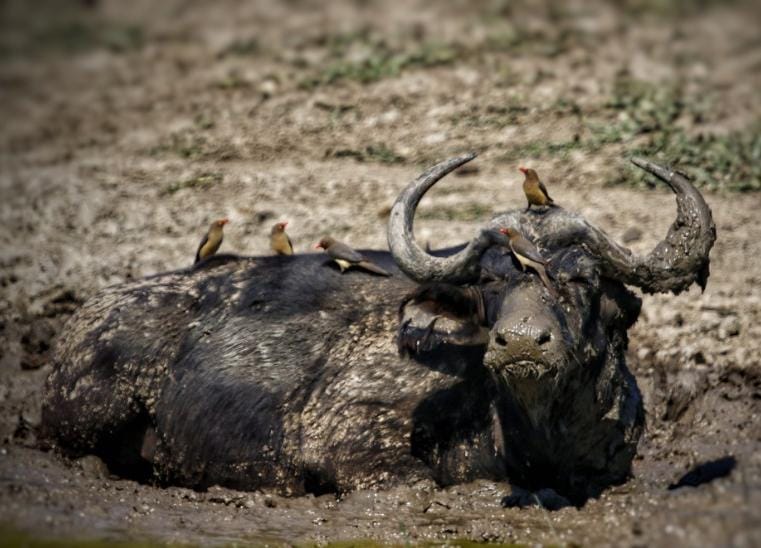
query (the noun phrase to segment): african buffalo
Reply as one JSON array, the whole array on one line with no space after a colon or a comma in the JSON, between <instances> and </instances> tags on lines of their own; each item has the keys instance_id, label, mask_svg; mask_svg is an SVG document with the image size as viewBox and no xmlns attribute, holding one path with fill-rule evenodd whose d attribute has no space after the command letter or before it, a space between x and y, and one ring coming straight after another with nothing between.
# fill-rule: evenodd
<instances>
[{"instance_id":1,"label":"african buffalo","mask_svg":"<svg viewBox=\"0 0 761 548\"><path fill-rule=\"evenodd\" d=\"M666 182L677 195L678 215L665 239L646 257L636 257L577 215L561 208L528 212L517 210L495 216L468 245L441 253L428 253L415 242L412 231L415 208L426 191L445 175L474 157L468 154L436 165L407 187L394 204L388 226L389 252L365 251L365 255L395 275L385 279L357 270L343 274L322 254L258 257L215 256L191 268L108 288L87 302L69 322L59 342L45 393L42 422L50 437L70 453L96 452L118 473L200 488L218 483L240 489L275 488L286 494L338 492L430 478L442 485L488 477L532 489L549 487L576 501L627 478L644 422L641 394L625 363L628 329L638 318L641 301L625 284L650 292L680 292L695 282L704 287L715 231L709 207L684 175L638 159L634 162ZM536 243L549 262L548 271L561 295L554 299L533 272L522 272L506 248L499 227L515 227Z\"/></svg>"}]
</instances>

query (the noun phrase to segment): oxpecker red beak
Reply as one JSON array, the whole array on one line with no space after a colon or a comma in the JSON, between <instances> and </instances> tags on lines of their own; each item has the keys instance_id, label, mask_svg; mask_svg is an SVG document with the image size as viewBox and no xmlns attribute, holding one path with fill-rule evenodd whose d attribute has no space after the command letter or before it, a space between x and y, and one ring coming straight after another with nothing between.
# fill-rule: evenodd
<instances>
[{"instance_id":1,"label":"oxpecker red beak","mask_svg":"<svg viewBox=\"0 0 761 548\"><path fill-rule=\"evenodd\" d=\"M528 168L521 166L520 168L519 166L519 171L520 171L525 175L528 170Z\"/></svg>"}]
</instances>

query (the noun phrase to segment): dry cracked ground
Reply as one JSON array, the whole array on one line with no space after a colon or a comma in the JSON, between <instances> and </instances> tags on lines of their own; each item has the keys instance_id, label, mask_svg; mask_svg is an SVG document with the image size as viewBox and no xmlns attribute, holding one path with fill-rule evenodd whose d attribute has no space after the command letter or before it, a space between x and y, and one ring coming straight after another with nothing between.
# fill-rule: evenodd
<instances>
[{"instance_id":1,"label":"dry cracked ground","mask_svg":"<svg viewBox=\"0 0 761 548\"><path fill-rule=\"evenodd\" d=\"M467 540L509 543L652 546L761 544L761 194L761 9L753 2L631 0L626 2L430 1L345 2L55 1L0 1L0 423L0 543L99 541L200 544L353 542L465 544ZM392 199L407 182L433 161L470 149L481 153L472 168L442 182L422 203L416 227L418 238L438 247L467 240L491 213L523 205L518 164L529 164L541 171L559 204L581 213L638 252L646 252L663 236L675 213L673 197L627 167L626 157L638 153L679 165L701 186L714 213L718 232L707 291L645 297L642 316L632 332L628 359L646 400L648 428L641 442L632 480L577 509L503 509L499 503L508 486L482 481L445 489L425 483L386 491L288 499L272 493L241 493L215 487L206 492L146 485L114 477L96 457L68 461L37 438L42 384L50 369L50 350L67 317L100 287L187 265L208 222L224 214L231 219L223 250L255 255L267 253L267 231L275 219L287 219L298 252L306 252L320 234L330 233L359 247L385 248L385 221ZM695 487L667 488L697 464L732 456L737 464L728 476Z\"/></svg>"}]
</instances>

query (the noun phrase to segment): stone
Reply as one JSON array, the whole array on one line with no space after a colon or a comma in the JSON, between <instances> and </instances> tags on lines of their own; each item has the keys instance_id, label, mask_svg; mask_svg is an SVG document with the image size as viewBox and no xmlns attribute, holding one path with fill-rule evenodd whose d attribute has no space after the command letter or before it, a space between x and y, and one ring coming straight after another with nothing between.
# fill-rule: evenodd
<instances>
[{"instance_id":1,"label":"stone","mask_svg":"<svg viewBox=\"0 0 761 548\"><path fill-rule=\"evenodd\" d=\"M641 229L636 226L632 226L625 231L621 237L622 241L627 244L629 244L641 240L643 233Z\"/></svg>"},{"instance_id":2,"label":"stone","mask_svg":"<svg viewBox=\"0 0 761 548\"><path fill-rule=\"evenodd\" d=\"M104 461L97 456L93 455L87 455L77 460L78 465L82 471L85 477L96 479L106 479L111 475L108 468Z\"/></svg>"},{"instance_id":3,"label":"stone","mask_svg":"<svg viewBox=\"0 0 761 548\"><path fill-rule=\"evenodd\" d=\"M728 316L722 320L719 326L719 338L723 340L724 339L739 336L741 329L741 324L739 318L736 316Z\"/></svg>"}]
</instances>

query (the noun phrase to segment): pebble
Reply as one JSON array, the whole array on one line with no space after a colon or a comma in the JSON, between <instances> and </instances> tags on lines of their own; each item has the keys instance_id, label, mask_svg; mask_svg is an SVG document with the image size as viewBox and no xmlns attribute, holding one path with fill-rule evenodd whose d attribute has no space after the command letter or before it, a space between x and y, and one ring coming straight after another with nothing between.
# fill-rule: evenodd
<instances>
[{"instance_id":1,"label":"pebble","mask_svg":"<svg viewBox=\"0 0 761 548\"><path fill-rule=\"evenodd\" d=\"M443 132L436 132L438 133L433 133L426 136L423 139L424 144L431 145L438 144L447 141L447 134Z\"/></svg>"},{"instance_id":2,"label":"pebble","mask_svg":"<svg viewBox=\"0 0 761 548\"><path fill-rule=\"evenodd\" d=\"M682 357L686 360L691 361L695 363L700 364L706 363L706 358L702 350L697 343L692 343L684 346L681 350Z\"/></svg>"},{"instance_id":3,"label":"pebble","mask_svg":"<svg viewBox=\"0 0 761 548\"><path fill-rule=\"evenodd\" d=\"M109 471L107 465L98 457L94 455L87 455L87 456L80 458L77 462L80 468L86 477L97 479L105 479L109 477Z\"/></svg>"},{"instance_id":4,"label":"pebble","mask_svg":"<svg viewBox=\"0 0 761 548\"><path fill-rule=\"evenodd\" d=\"M270 79L269 79L262 82L259 86L259 91L261 95L267 98L274 96L278 91L278 87L276 82Z\"/></svg>"},{"instance_id":5,"label":"pebble","mask_svg":"<svg viewBox=\"0 0 761 548\"><path fill-rule=\"evenodd\" d=\"M707 332L712 331L718 328L721 322L721 321L717 313L713 311L703 311L700 315L699 328L701 332Z\"/></svg>"},{"instance_id":6,"label":"pebble","mask_svg":"<svg viewBox=\"0 0 761 548\"><path fill-rule=\"evenodd\" d=\"M634 226L627 229L623 234L621 238L623 242L627 244L641 240L643 233L639 227Z\"/></svg>"},{"instance_id":7,"label":"pebble","mask_svg":"<svg viewBox=\"0 0 761 548\"><path fill-rule=\"evenodd\" d=\"M719 331L718 335L720 339L724 339L739 336L741 329L741 324L739 318L736 316L729 316L723 319L719 327Z\"/></svg>"}]
</instances>

